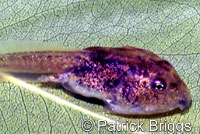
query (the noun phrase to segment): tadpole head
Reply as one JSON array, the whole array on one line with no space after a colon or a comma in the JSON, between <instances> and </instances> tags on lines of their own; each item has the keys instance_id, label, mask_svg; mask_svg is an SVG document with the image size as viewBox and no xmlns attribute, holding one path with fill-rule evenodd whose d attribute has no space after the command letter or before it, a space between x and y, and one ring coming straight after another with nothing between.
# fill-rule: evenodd
<instances>
[{"instance_id":1,"label":"tadpole head","mask_svg":"<svg viewBox=\"0 0 200 134\"><path fill-rule=\"evenodd\" d=\"M143 75L137 76L138 78L138 84L136 84L136 88L130 89L130 90L135 92L128 92L131 93L131 98L128 99L134 101L128 102L123 99L110 100L106 102L106 108L110 111L114 113L128 114L135 115L148 115L166 112L176 109L184 110L186 108L190 105L192 98L191 100L191 95L189 90L184 82L177 73L172 65L166 61L162 61L162 66L160 62L160 64L154 64L151 69L147 68L145 71L149 73L148 77L143 77Z\"/></svg>"}]
</instances>

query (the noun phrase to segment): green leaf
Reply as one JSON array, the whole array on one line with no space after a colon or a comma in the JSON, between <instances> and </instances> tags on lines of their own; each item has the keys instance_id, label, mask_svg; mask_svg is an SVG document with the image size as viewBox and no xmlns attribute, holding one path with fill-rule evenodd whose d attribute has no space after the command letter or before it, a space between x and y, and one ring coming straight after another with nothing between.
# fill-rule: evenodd
<instances>
[{"instance_id":1,"label":"green leaf","mask_svg":"<svg viewBox=\"0 0 200 134\"><path fill-rule=\"evenodd\" d=\"M158 115L150 117L126 117L114 115L106 112L102 106L93 104L87 102L73 97L54 87L46 88L42 89L59 97L103 116L122 123L131 123L136 122L144 123L143 127L145 132L149 132L149 121L154 120L167 124L165 133L173 128L168 123L175 123L174 130L181 131L181 125L177 125L178 122L183 124L183 132L185 133L187 129L184 123L190 123L192 127L191 133L200 133L200 79L200 21L200 3L196 0L187 1L175 0L144 0L140 1L136 0L117 0L104 1L106 0L72 1L61 0L45 1L37 0L31 1L27 0L21 1L7 1L1 1L0 12L0 40L35 40L49 44L54 44L62 46L68 46L72 48L83 48L91 46L122 46L129 45L149 50L170 61L176 69L189 88L192 94L192 103L191 107L182 113L178 112L164 116ZM80 127L84 120L90 119L94 124L94 128L88 133L95 133L99 130L97 124L99 119L95 117L69 107L58 103L43 96L36 94L14 84L2 82L0 85L0 133L64 133L85 133ZM99 133L109 133L108 126L100 129ZM26 46L18 44L18 48L24 49ZM28 50L36 46L27 45ZM11 47L9 49L15 52L15 48ZM164 132L164 126L160 129ZM120 133L131 133L129 131ZM44 47L40 49L49 49Z\"/></svg>"}]
</instances>

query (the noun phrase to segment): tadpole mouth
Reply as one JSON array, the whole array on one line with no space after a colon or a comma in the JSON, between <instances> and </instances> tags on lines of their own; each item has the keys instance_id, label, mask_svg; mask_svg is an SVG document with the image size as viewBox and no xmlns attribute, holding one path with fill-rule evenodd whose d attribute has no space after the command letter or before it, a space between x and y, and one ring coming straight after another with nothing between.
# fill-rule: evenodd
<instances>
[{"instance_id":1,"label":"tadpole mouth","mask_svg":"<svg viewBox=\"0 0 200 134\"><path fill-rule=\"evenodd\" d=\"M181 100L178 102L180 110L182 110L182 111L189 106L192 100L190 99L186 100Z\"/></svg>"}]
</instances>

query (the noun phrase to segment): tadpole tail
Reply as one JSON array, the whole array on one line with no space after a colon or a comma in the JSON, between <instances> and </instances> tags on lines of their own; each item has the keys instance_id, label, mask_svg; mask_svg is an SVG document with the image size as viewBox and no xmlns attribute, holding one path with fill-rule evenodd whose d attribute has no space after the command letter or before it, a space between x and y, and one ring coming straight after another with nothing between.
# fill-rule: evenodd
<instances>
[{"instance_id":1,"label":"tadpole tail","mask_svg":"<svg viewBox=\"0 0 200 134\"><path fill-rule=\"evenodd\" d=\"M87 56L86 52L78 51L38 51L34 52L26 52L14 53L2 55L0 55L0 71L16 73L24 73L43 74L62 73L81 65L80 59L83 58L81 57L87 58Z\"/></svg>"}]
</instances>

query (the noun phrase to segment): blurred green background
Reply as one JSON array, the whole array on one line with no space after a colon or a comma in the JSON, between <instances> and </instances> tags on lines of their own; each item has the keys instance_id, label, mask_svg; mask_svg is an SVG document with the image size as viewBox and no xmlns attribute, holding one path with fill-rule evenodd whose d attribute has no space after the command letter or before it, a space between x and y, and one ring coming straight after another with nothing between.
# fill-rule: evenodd
<instances>
[{"instance_id":1,"label":"blurred green background","mask_svg":"<svg viewBox=\"0 0 200 134\"><path fill-rule=\"evenodd\" d=\"M154 119L159 122L174 123L191 123L192 129L191 133L200 133L200 63L200 2L197 0L132 0L78 0L71 1L63 0L53 0L49 1L45 0L6 0L8 1L1 0L0 5L0 40L14 40L27 41L31 40L75 48L83 48L91 46L112 46L116 47L129 45L149 50L170 61L176 69L191 91L193 101L191 107L182 113L178 112L170 115L145 118L137 117L125 117L113 115L105 111L103 107L80 100L64 93L60 90L55 90L54 87L48 88L44 88L44 90L92 111L114 120L122 122L135 122L139 121L144 123L143 127L146 131L143 133L149 133L149 120ZM11 83L0 83L0 133L9 134L24 134L28 133L35 134L47 134L86 133L81 128L81 123L85 120L90 119L95 123L93 129L89 133L93 134L97 132L97 123L98 119L85 114L80 111L74 110L66 106L60 105L41 96L28 91ZM98 133L102 134L115 133L132 133L130 132L109 132L107 128L102 128ZM27 47L19 43L17 48ZM35 46L27 45L29 49ZM165 132L157 132L160 133L167 133Z\"/></svg>"}]
</instances>

